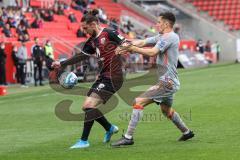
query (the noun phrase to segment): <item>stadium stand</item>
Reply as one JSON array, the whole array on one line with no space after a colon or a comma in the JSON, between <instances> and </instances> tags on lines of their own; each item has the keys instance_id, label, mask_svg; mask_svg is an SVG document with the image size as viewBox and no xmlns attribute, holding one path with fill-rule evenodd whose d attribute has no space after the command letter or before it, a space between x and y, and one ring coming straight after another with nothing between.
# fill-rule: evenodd
<instances>
[{"instance_id":1,"label":"stadium stand","mask_svg":"<svg viewBox=\"0 0 240 160\"><path fill-rule=\"evenodd\" d=\"M56 59L69 57L72 55L73 49L77 44L85 40L87 38L78 38L76 33L80 26L80 21L83 15L83 11L77 10L72 7L72 0L62 0L57 2L59 6L63 5L63 14L53 14L53 21L46 21L42 20L40 27L35 28L31 27L27 28L27 31L30 39L27 41L26 45L28 52L28 58L31 58L31 48L34 44L34 38L38 37L43 46L47 40L50 39L54 48L54 56ZM37 16L43 11L48 12L49 10L54 12L54 8L56 4L53 0L30 0L30 7L23 11L17 8L13 8L14 12L19 12L25 16L30 26L33 23ZM119 3L116 3L111 0L95 0L95 4L89 4L87 7L91 9L96 8L103 8L106 12L109 21L111 19L116 19L117 24L119 22L121 14L121 10L126 10L133 15L137 14L133 12ZM7 47L7 64L6 62L8 76L7 77L9 83L14 83L14 79L11 73L15 72L13 66L10 54L12 50L13 46L20 46L21 44L17 30L17 26L16 28L11 28L12 37L7 37L2 34L0 36L0 42L5 42ZM77 23L72 23L68 18L69 14L74 14L77 20ZM102 24L103 27L108 27L109 22L106 24ZM4 28L0 28L1 33ZM11 11L11 7L6 10L10 9Z\"/></svg>"},{"instance_id":2,"label":"stadium stand","mask_svg":"<svg viewBox=\"0 0 240 160\"><path fill-rule=\"evenodd\" d=\"M75 35L79 27L79 23L83 15L81 12L70 7L69 8L64 10L64 15L58 15L54 14L54 20L53 22L49 22L43 21L42 27L36 29L34 28L27 29L31 40L35 37L39 37L41 39L45 39L54 37L70 43L75 44L80 42L84 40L84 38L79 38ZM118 12L123 9L127 10L125 7L120 4L112 2L111 0L97 0L95 1L95 5L91 4L88 8L97 8L102 7L106 11L109 18L114 18L118 20L120 19L121 12ZM47 8L54 5L54 0L31 0L30 2L30 6L34 8L42 9ZM0 41L10 42L13 43L17 43L18 36L15 29L12 29L13 36L9 38L1 36ZM31 24L34 20L34 13L30 12L29 12L24 13L24 14L29 22ZM68 18L68 17L70 13L74 13L77 19L77 23L71 23ZM64 0L61 2L63 2L70 6L71 4L71 0ZM62 48L58 48L62 45L57 45L53 47L55 47L57 52L59 49L61 52ZM103 24L104 28L108 26Z\"/></svg>"},{"instance_id":3,"label":"stadium stand","mask_svg":"<svg viewBox=\"0 0 240 160\"><path fill-rule=\"evenodd\" d=\"M227 25L228 25L230 30L240 30L240 1L238 0L186 0L186 2L191 3L196 7L199 12L201 11L208 12L208 13L214 20L218 21L222 21Z\"/></svg>"}]
</instances>

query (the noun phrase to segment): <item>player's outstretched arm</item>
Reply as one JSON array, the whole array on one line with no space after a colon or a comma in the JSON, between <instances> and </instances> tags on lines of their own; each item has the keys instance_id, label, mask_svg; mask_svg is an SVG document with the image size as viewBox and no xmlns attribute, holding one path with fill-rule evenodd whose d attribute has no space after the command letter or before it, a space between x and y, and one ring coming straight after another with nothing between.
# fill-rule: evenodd
<instances>
[{"instance_id":1,"label":"player's outstretched arm","mask_svg":"<svg viewBox=\"0 0 240 160\"><path fill-rule=\"evenodd\" d=\"M155 47L151 48L140 48L135 46L131 46L128 50L128 51L137 53L148 56L154 56L158 54L159 53L159 49Z\"/></svg>"},{"instance_id":2,"label":"player's outstretched arm","mask_svg":"<svg viewBox=\"0 0 240 160\"><path fill-rule=\"evenodd\" d=\"M123 43L122 44L117 50L116 54L124 54L128 52L138 52L136 51L135 50L139 50L140 48L144 47L149 44L156 43L156 37L152 37L145 39L141 40L137 40L129 41L127 40ZM153 56L157 54L157 49L153 48L152 49L148 49L144 50L146 49L142 50L147 52L145 53L140 52L140 54L148 55L149 56ZM131 49L135 49L133 50Z\"/></svg>"},{"instance_id":3,"label":"player's outstretched arm","mask_svg":"<svg viewBox=\"0 0 240 160\"><path fill-rule=\"evenodd\" d=\"M131 44L137 47L141 47L140 48L145 46L146 45L146 41L144 40L134 40L130 43L133 43Z\"/></svg>"},{"instance_id":4,"label":"player's outstretched arm","mask_svg":"<svg viewBox=\"0 0 240 160\"><path fill-rule=\"evenodd\" d=\"M72 57L64 61L60 62L59 61L55 61L52 63L52 67L54 68L58 68L63 67L63 68L69 65L73 65L79 62L88 58L89 57L83 54L77 54Z\"/></svg>"},{"instance_id":5,"label":"player's outstretched arm","mask_svg":"<svg viewBox=\"0 0 240 160\"><path fill-rule=\"evenodd\" d=\"M143 48L137 47L133 45L129 44L131 45L125 46L123 46L118 49L120 50L117 50L116 54L124 54L128 52L137 53L148 56L154 56L158 54L159 53L159 49L155 47L151 48Z\"/></svg>"}]
</instances>

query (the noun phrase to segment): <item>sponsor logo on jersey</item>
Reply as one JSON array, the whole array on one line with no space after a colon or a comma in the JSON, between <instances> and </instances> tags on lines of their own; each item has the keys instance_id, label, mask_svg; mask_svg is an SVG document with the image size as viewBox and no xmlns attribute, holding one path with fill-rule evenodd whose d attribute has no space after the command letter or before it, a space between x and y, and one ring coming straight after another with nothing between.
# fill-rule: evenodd
<instances>
[{"instance_id":1,"label":"sponsor logo on jersey","mask_svg":"<svg viewBox=\"0 0 240 160\"><path fill-rule=\"evenodd\" d=\"M104 45L106 41L106 38L101 38L100 43Z\"/></svg>"},{"instance_id":2,"label":"sponsor logo on jersey","mask_svg":"<svg viewBox=\"0 0 240 160\"><path fill-rule=\"evenodd\" d=\"M99 91L106 86L104 85L106 84L100 83L97 88L98 92Z\"/></svg>"},{"instance_id":3,"label":"sponsor logo on jersey","mask_svg":"<svg viewBox=\"0 0 240 160\"><path fill-rule=\"evenodd\" d=\"M160 41L160 45L159 43L160 48L164 48L166 44L166 41Z\"/></svg>"}]
</instances>

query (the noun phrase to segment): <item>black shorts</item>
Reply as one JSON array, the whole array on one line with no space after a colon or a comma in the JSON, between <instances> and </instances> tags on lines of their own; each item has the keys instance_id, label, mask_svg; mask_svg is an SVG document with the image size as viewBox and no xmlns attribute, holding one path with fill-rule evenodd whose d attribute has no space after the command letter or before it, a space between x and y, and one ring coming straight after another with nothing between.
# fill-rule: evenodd
<instances>
[{"instance_id":1,"label":"black shorts","mask_svg":"<svg viewBox=\"0 0 240 160\"><path fill-rule=\"evenodd\" d=\"M110 99L112 95L118 91L121 87L123 82L123 78L116 78L112 79L105 77L100 77L100 78L96 80L87 94L87 96L89 96L93 93L95 93L103 100L103 104L104 104Z\"/></svg>"}]
</instances>

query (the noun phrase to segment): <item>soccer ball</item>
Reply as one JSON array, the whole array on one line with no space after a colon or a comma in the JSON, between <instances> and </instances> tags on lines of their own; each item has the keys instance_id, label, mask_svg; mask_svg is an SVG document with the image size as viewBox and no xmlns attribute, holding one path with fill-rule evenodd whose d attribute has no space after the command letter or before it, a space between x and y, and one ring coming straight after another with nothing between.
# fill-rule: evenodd
<instances>
[{"instance_id":1,"label":"soccer ball","mask_svg":"<svg viewBox=\"0 0 240 160\"><path fill-rule=\"evenodd\" d=\"M78 77L72 72L64 72L60 75L59 80L59 82L62 87L66 89L70 89L74 87L77 83L78 81Z\"/></svg>"}]
</instances>

